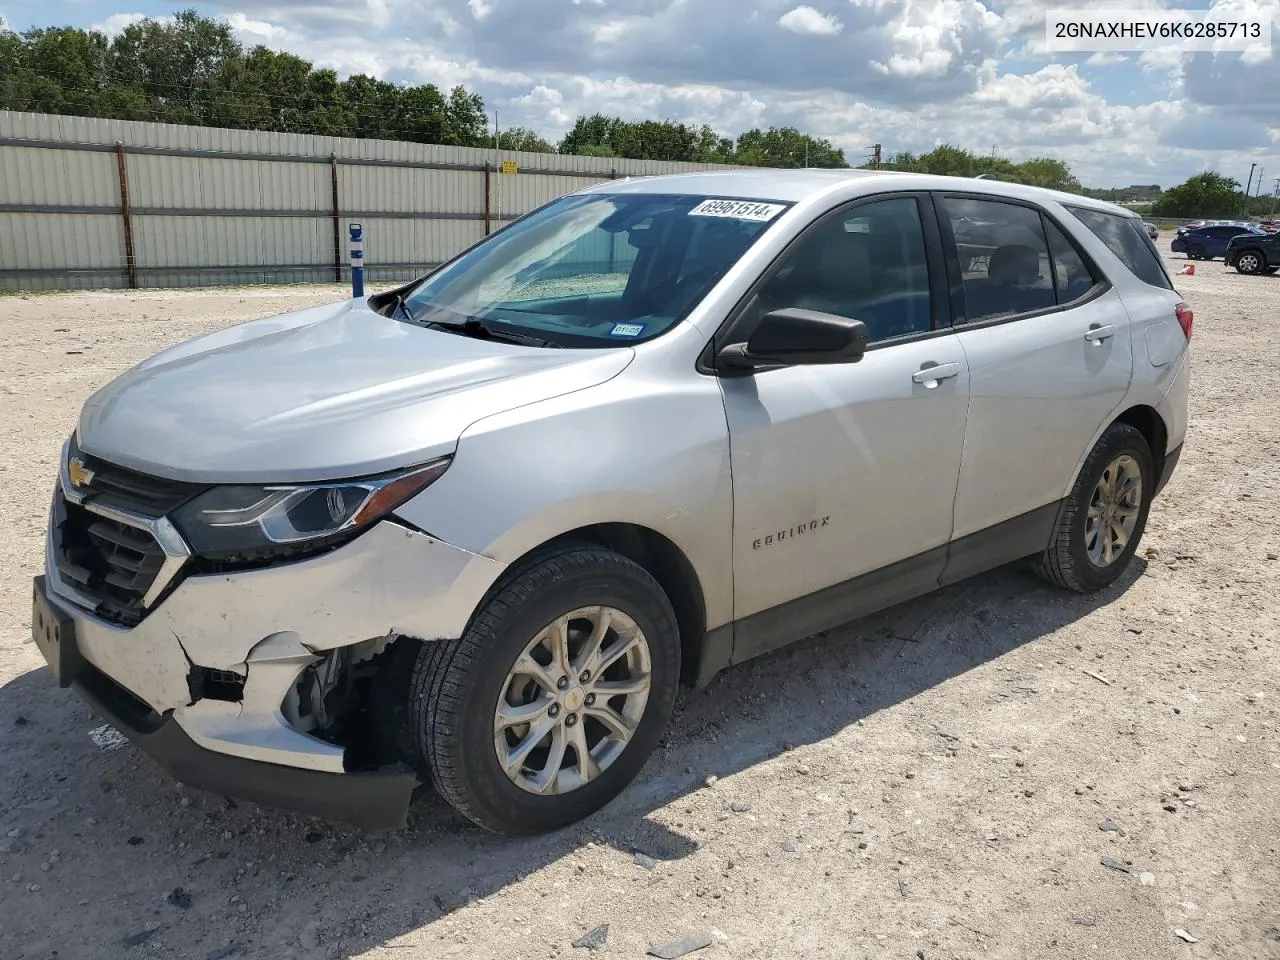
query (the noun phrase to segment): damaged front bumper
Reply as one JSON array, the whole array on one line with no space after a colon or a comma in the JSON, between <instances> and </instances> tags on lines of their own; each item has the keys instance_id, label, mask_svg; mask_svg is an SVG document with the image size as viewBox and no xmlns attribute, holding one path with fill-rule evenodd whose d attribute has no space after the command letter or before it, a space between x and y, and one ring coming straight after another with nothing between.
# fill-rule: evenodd
<instances>
[{"instance_id":1,"label":"damaged front bumper","mask_svg":"<svg viewBox=\"0 0 1280 960\"><path fill-rule=\"evenodd\" d=\"M399 636L427 640L459 636L482 597L501 572L502 564L454 547L392 521L380 522L350 543L316 558L257 570L186 577L137 624L127 627L105 621L60 575L53 555L56 531L51 520L45 575L35 581L33 634L60 685L73 687L90 705L181 782L231 796L294 809L376 830L402 825L418 777L404 765L374 769L353 760L350 744L320 734L298 703L306 700L306 684L299 681L354 650L374 656Z\"/></svg>"}]
</instances>

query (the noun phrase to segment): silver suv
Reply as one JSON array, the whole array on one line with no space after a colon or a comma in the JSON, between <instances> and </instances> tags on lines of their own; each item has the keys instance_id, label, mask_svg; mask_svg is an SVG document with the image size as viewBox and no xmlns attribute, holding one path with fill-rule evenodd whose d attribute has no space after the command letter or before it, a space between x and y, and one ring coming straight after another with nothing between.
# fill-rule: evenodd
<instances>
[{"instance_id":1,"label":"silver suv","mask_svg":"<svg viewBox=\"0 0 1280 960\"><path fill-rule=\"evenodd\" d=\"M529 833L563 826L599 809L634 779L664 733L681 682L704 685L719 671L814 633L1007 562L1030 559L1051 582L1083 593L1108 587L1130 564L1153 501L1175 467L1186 430L1191 311L1179 299L1139 219L1111 204L1004 183L891 173L749 170L611 182L550 202L421 279L387 293L242 324L169 349L135 367L88 400L66 449L49 519L46 571L35 583L33 633L54 674L182 782L379 829L402 824L414 789L428 781L463 815L492 830Z\"/></svg>"}]
</instances>

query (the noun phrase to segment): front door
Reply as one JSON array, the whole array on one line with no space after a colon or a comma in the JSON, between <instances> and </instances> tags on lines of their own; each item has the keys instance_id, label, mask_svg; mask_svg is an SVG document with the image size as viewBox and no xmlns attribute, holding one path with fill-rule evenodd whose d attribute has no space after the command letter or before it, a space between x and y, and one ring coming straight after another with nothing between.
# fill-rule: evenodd
<instances>
[{"instance_id":1,"label":"front door","mask_svg":"<svg viewBox=\"0 0 1280 960\"><path fill-rule=\"evenodd\" d=\"M942 324L945 295L933 271L941 272L941 247L935 234L926 234L927 199L903 196L854 204L818 222L781 260L752 303L755 315L786 307L813 309L859 319L867 325L871 348L856 363L787 367L721 381L730 434L734 504L735 662L838 623L878 605L877 599L908 585L935 586L952 528L952 508L963 447L969 376L959 339ZM873 577L847 582L898 564L884 583ZM767 621L770 629L742 628Z\"/></svg>"}]
</instances>

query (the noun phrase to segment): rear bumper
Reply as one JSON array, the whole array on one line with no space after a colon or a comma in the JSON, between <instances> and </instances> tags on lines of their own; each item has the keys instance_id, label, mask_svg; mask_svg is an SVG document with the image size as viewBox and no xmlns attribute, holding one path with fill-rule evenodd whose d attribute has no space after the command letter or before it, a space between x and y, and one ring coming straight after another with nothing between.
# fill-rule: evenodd
<instances>
[{"instance_id":1,"label":"rear bumper","mask_svg":"<svg viewBox=\"0 0 1280 960\"><path fill-rule=\"evenodd\" d=\"M383 830L403 827L412 796L419 783L416 773L406 769L353 773L334 773L270 763L213 751L197 744L170 714L157 713L77 653L73 634L63 637L60 684L72 687L96 712L152 758L179 782L224 795L352 824L367 830ZM59 610L59 600L49 594L44 577L37 577L34 589Z\"/></svg>"}]
</instances>

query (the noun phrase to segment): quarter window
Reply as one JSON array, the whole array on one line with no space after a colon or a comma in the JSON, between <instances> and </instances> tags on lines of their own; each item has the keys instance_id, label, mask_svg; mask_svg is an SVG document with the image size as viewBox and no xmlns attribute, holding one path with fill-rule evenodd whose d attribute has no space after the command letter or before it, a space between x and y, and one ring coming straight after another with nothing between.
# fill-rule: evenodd
<instances>
[{"instance_id":1,"label":"quarter window","mask_svg":"<svg viewBox=\"0 0 1280 960\"><path fill-rule=\"evenodd\" d=\"M932 327L931 299L924 234L917 201L912 198L896 198L866 203L820 223L791 250L757 296L759 315L782 308L800 308L824 312L862 321L867 327L869 343L930 331Z\"/></svg>"},{"instance_id":2,"label":"quarter window","mask_svg":"<svg viewBox=\"0 0 1280 960\"><path fill-rule=\"evenodd\" d=\"M998 201L958 198L946 198L943 204L951 225L962 274L966 323L1014 316L1055 307L1057 301L1048 244L1039 212L1032 208Z\"/></svg>"},{"instance_id":3,"label":"quarter window","mask_svg":"<svg viewBox=\"0 0 1280 960\"><path fill-rule=\"evenodd\" d=\"M1137 219L1087 208L1071 207L1071 212L1120 259L1133 274L1145 283L1165 289L1174 289L1152 241Z\"/></svg>"}]
</instances>

